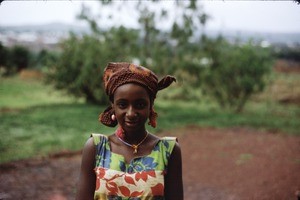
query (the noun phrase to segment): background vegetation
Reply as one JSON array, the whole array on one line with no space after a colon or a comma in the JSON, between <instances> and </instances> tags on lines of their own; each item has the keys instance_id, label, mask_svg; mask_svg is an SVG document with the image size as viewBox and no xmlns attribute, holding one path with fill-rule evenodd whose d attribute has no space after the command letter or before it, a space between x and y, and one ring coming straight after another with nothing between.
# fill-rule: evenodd
<instances>
[{"instance_id":1,"label":"background vegetation","mask_svg":"<svg viewBox=\"0 0 300 200\"><path fill-rule=\"evenodd\" d=\"M97 121L99 113L102 112L105 106L84 103L83 99L78 99L56 90L52 87L44 84L42 80L28 78L24 79L20 75L7 78L1 78L0 83L0 89L1 93L0 100L0 131L1 135L0 146L0 162L4 162L32 157L38 157L62 151L79 150L92 132L98 132L106 134L114 131L113 129L105 127ZM282 133L299 135L300 126L299 117L300 110L299 106L292 104L282 104L278 101L295 94L295 91L287 90L287 88L293 87L299 91L299 81L300 74L289 75L278 73L273 73L274 80L263 93L252 98L243 112L239 113L232 112L227 109L220 109L216 102L206 99L200 102L196 101L190 101L188 102L179 100L173 101L163 99L170 94L165 91L159 95L156 105L156 109L159 114L158 128L154 129L148 128L152 133L157 133L163 130L170 130L189 125L197 125L207 127L246 127L270 131L274 133ZM286 91L280 94L272 90L280 85L279 91ZM176 93L177 87L173 86L168 90L172 93Z\"/></svg>"},{"instance_id":2,"label":"background vegetation","mask_svg":"<svg viewBox=\"0 0 300 200\"><path fill-rule=\"evenodd\" d=\"M91 132L111 133L113 130L100 125L97 120L99 114L105 107L108 99L104 96L101 79L104 66L111 61L123 61L134 62L150 68L159 75L174 74L179 81L167 91L163 91L159 94L156 106L159 117L158 129L148 129L155 133L165 130L171 130L178 127L192 125L220 127L246 127L296 135L300 135L299 104L299 74L279 73L275 61L283 58L293 62L299 61L298 49L279 50L271 46L266 47L259 41L252 40L246 41L228 41L220 35L216 38L210 38L205 33L205 26L211 17L203 11L198 1L176 1L176 18L170 18L170 11L155 6L159 1L135 1L136 5L138 28L129 28L121 26L101 27L103 20L92 17L88 8L83 8L79 18L90 24L91 33L80 36L70 32L69 38L61 42L59 52L52 52L45 50L35 53L21 46L10 48L0 45L0 66L1 71L0 88L0 131L1 135L0 146L0 162L45 155L64 150L80 150ZM169 30L159 27L165 20L171 24ZM101 1L102 6L112 6L116 1ZM39 72L32 79L33 68Z\"/></svg>"}]
</instances>

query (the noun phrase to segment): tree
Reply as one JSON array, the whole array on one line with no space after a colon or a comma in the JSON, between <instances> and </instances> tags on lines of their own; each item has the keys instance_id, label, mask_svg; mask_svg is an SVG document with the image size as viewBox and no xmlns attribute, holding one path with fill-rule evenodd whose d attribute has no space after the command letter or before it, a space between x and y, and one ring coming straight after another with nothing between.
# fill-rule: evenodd
<instances>
[{"instance_id":1,"label":"tree","mask_svg":"<svg viewBox=\"0 0 300 200\"><path fill-rule=\"evenodd\" d=\"M164 74L172 74L177 76L179 82L183 82L181 92L176 96L189 101L189 95L193 97L191 90L205 90L207 94L215 98L221 105L241 111L251 95L262 90L265 84L264 79L269 70L270 56L267 49L255 46L250 42L246 44L239 43L231 44L223 38L211 39L205 36L204 28L210 17L203 10L199 1L194 0L186 1L131 1L129 2L104 0L100 2L102 7L111 6L123 8L127 5L135 5L135 9L129 9L125 8L126 12L133 10L137 17L137 23L138 27L132 28L125 27L121 25L109 27L102 27L105 12L100 12L101 19L97 19L90 15L90 10L84 6L78 18L86 21L90 26L91 34L78 37L74 34L62 44L62 54L51 71L49 78L57 88L64 89L77 96L85 97L88 102L103 103L107 101L101 84L103 70L107 62L118 61L136 62L153 70L159 75ZM122 13L110 10L109 18ZM173 10L160 6L160 3L167 3ZM169 28L161 27L166 24L170 24ZM175 18L169 15L175 11Z\"/></svg>"},{"instance_id":2,"label":"tree","mask_svg":"<svg viewBox=\"0 0 300 200\"><path fill-rule=\"evenodd\" d=\"M0 69L3 68L4 70L4 76L6 73L5 71L6 71L9 58L9 49L2 45L1 41L0 44Z\"/></svg>"},{"instance_id":3,"label":"tree","mask_svg":"<svg viewBox=\"0 0 300 200\"><path fill-rule=\"evenodd\" d=\"M138 36L134 30L128 30L122 27L118 28L113 28L107 32L102 32L101 35L97 34L91 36L86 34L82 37L78 37L73 34L65 41L61 43L62 53L47 75L48 82L54 83L55 87L59 89L66 89L69 93L79 97L84 97L88 103L102 104L107 103L108 100L104 94L102 83L103 70L108 62L115 61L131 60L133 55L132 51L137 51L137 45L131 39Z\"/></svg>"},{"instance_id":4,"label":"tree","mask_svg":"<svg viewBox=\"0 0 300 200\"><path fill-rule=\"evenodd\" d=\"M238 112L242 111L245 104L252 95L263 90L266 83L265 77L269 74L272 64L272 60L270 51L271 50L254 45L251 41L245 44L240 43L230 44L221 37L214 41L207 41L205 48L207 55L211 60L206 69L202 75L203 85L202 85L206 92L208 94L215 98L221 107L228 107Z\"/></svg>"},{"instance_id":5,"label":"tree","mask_svg":"<svg viewBox=\"0 0 300 200\"><path fill-rule=\"evenodd\" d=\"M4 47L0 42L0 67L4 68L4 75L11 75L21 71L29 66L31 59L31 52L25 47L17 45L18 46L13 46L12 48L8 48Z\"/></svg>"},{"instance_id":6,"label":"tree","mask_svg":"<svg viewBox=\"0 0 300 200\"><path fill-rule=\"evenodd\" d=\"M30 62L30 51L26 48L22 46L17 46L19 45L15 46L11 49L10 58L12 66L18 72L19 72L24 69L27 68Z\"/></svg>"}]
</instances>

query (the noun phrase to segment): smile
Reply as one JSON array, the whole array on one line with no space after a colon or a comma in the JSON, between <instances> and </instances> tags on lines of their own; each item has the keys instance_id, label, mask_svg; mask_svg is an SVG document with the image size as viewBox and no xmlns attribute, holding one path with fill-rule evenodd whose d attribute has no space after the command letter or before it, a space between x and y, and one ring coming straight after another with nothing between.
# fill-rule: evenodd
<instances>
[{"instance_id":1,"label":"smile","mask_svg":"<svg viewBox=\"0 0 300 200\"><path fill-rule=\"evenodd\" d=\"M125 121L125 125L129 127L132 127L138 125L138 121Z\"/></svg>"}]
</instances>

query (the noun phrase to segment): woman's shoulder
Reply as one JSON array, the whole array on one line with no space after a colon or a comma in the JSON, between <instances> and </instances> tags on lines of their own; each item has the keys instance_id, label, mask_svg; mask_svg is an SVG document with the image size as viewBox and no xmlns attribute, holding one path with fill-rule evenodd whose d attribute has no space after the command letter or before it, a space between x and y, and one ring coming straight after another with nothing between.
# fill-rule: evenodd
<instances>
[{"instance_id":1,"label":"woman's shoulder","mask_svg":"<svg viewBox=\"0 0 300 200\"><path fill-rule=\"evenodd\" d=\"M159 141L163 143L164 144L170 144L172 146L176 144L177 142L178 144L178 140L177 137L173 136L163 135L165 136L160 136L159 139Z\"/></svg>"},{"instance_id":2,"label":"woman's shoulder","mask_svg":"<svg viewBox=\"0 0 300 200\"><path fill-rule=\"evenodd\" d=\"M160 136L150 133L152 134L148 134L151 135L151 140L154 144L165 143L173 143L171 144L175 143L174 144L178 142L178 141L177 137L173 136Z\"/></svg>"},{"instance_id":3,"label":"woman's shoulder","mask_svg":"<svg viewBox=\"0 0 300 200\"><path fill-rule=\"evenodd\" d=\"M153 141L152 139L155 148L153 149L157 150L164 151L171 153L173 151L174 147L177 148L176 146L178 146L177 143L177 137L171 136L159 136L152 134L151 134L153 138Z\"/></svg>"},{"instance_id":4,"label":"woman's shoulder","mask_svg":"<svg viewBox=\"0 0 300 200\"><path fill-rule=\"evenodd\" d=\"M108 136L100 133L92 133L89 139L88 138L88 142L89 140L93 141L93 144L97 146L98 144L104 142L108 141Z\"/></svg>"},{"instance_id":5,"label":"woman's shoulder","mask_svg":"<svg viewBox=\"0 0 300 200\"><path fill-rule=\"evenodd\" d=\"M173 136L164 136L160 138L161 140L168 141L173 141L178 142L178 141L177 137Z\"/></svg>"}]
</instances>

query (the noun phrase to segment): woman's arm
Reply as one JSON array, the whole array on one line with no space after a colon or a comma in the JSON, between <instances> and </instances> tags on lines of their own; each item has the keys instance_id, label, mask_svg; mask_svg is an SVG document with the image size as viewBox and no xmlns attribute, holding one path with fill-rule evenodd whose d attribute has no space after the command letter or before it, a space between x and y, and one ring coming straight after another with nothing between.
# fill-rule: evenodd
<instances>
[{"instance_id":1,"label":"woman's arm","mask_svg":"<svg viewBox=\"0 0 300 200\"><path fill-rule=\"evenodd\" d=\"M93 141L93 137L89 138L84 147L82 155L82 159L80 173L79 181L77 187L77 189L76 200L92 200L94 197L96 178L94 170L95 165L95 146Z\"/></svg>"},{"instance_id":2,"label":"woman's arm","mask_svg":"<svg viewBox=\"0 0 300 200\"><path fill-rule=\"evenodd\" d=\"M169 160L168 167L168 169L165 182L165 194L166 200L183 200L183 189L182 170L182 163L181 150L178 144L176 143L173 150Z\"/></svg>"}]
</instances>

